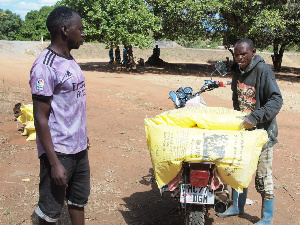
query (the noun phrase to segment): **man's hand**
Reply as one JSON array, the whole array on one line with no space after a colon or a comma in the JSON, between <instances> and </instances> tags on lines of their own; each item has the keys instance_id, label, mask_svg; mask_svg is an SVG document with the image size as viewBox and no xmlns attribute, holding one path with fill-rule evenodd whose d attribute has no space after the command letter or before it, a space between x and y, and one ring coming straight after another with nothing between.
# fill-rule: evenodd
<instances>
[{"instance_id":1,"label":"man's hand","mask_svg":"<svg viewBox=\"0 0 300 225\"><path fill-rule=\"evenodd\" d=\"M243 129L250 129L254 127L255 125L245 116L238 116L238 118L243 119L242 123L239 125L239 129L245 128Z\"/></svg>"},{"instance_id":2,"label":"man's hand","mask_svg":"<svg viewBox=\"0 0 300 225\"><path fill-rule=\"evenodd\" d=\"M63 165L60 162L54 165L51 165L51 176L54 182L57 186L61 186L68 187L66 180L66 171Z\"/></svg>"},{"instance_id":3,"label":"man's hand","mask_svg":"<svg viewBox=\"0 0 300 225\"><path fill-rule=\"evenodd\" d=\"M87 138L87 150L89 150L91 146L88 136Z\"/></svg>"}]
</instances>

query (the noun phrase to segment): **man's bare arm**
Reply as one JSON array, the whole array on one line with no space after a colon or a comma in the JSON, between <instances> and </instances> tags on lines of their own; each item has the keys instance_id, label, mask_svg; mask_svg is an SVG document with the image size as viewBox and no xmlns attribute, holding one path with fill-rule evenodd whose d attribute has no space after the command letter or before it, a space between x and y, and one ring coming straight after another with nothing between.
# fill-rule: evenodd
<instances>
[{"instance_id":1,"label":"man's bare arm","mask_svg":"<svg viewBox=\"0 0 300 225\"><path fill-rule=\"evenodd\" d=\"M66 171L64 167L60 162L58 159L54 150L53 144L48 123L50 108L50 100L41 100L33 99L34 122L37 135L46 154L50 164L51 168L51 176L55 184L59 186L67 186L66 179Z\"/></svg>"}]
</instances>

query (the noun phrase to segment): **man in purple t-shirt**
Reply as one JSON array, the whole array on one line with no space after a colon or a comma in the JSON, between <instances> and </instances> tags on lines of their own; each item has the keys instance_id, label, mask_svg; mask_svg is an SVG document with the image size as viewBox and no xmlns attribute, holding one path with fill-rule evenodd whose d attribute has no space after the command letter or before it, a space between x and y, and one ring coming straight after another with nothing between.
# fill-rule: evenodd
<instances>
[{"instance_id":1,"label":"man in purple t-shirt","mask_svg":"<svg viewBox=\"0 0 300 225\"><path fill-rule=\"evenodd\" d=\"M73 49L78 49L83 43L84 33L81 19L77 12L70 8L66 7L58 7L49 14L46 24L51 36L51 45L43 51L34 63L30 72L30 85L32 94L35 125L37 136L37 142L38 156L40 159L40 171L39 200L38 205L35 211L39 218L39 224L52 224L58 221L65 198L67 199L70 217L73 225L78 224L84 224L84 207L87 203L90 192L90 170L87 150L88 146L86 119L86 107L85 78L79 66L69 52Z\"/></svg>"}]
</instances>

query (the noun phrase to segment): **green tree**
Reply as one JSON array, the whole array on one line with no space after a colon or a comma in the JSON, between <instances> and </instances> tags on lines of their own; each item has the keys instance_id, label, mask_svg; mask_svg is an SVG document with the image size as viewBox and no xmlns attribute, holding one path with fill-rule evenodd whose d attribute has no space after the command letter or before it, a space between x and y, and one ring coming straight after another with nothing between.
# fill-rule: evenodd
<instances>
[{"instance_id":1,"label":"green tree","mask_svg":"<svg viewBox=\"0 0 300 225\"><path fill-rule=\"evenodd\" d=\"M25 17L25 21L19 33L19 40L39 41L43 36L45 40L50 40L50 34L47 29L46 24L46 20L49 14L54 8L54 6L45 6L38 10L29 11Z\"/></svg>"},{"instance_id":2,"label":"green tree","mask_svg":"<svg viewBox=\"0 0 300 225\"><path fill-rule=\"evenodd\" d=\"M211 27L204 25L208 25L210 17L209 16L211 12L211 5L210 1L204 0L200 1L194 0L146 0L147 4L151 9L154 15L160 19L162 27L162 29L155 31L154 35L156 39L166 39L175 41L178 40L194 41L199 39L199 37L204 37Z\"/></svg>"},{"instance_id":3,"label":"green tree","mask_svg":"<svg viewBox=\"0 0 300 225\"><path fill-rule=\"evenodd\" d=\"M273 54L272 56L274 69L278 72L281 68L281 64L284 51L288 45L292 45L299 44L300 39L300 35L299 31L300 25L299 17L300 13L300 5L294 0L244 0L217 0L212 2L215 14L210 14L213 28L215 32L213 33L223 37L225 43L228 47L233 44L239 39L247 37L252 39L255 43L256 47L263 49L270 45L273 45Z\"/></svg>"},{"instance_id":4,"label":"green tree","mask_svg":"<svg viewBox=\"0 0 300 225\"><path fill-rule=\"evenodd\" d=\"M112 47L120 44L129 45L129 44L138 46L141 48L148 47L153 40L151 36L151 31L159 30L160 26L157 19L151 12L143 0L98 0L94 1L84 0L79 1L77 0L63 0L59 3L62 5L66 5L73 8L78 11L82 18L87 41L98 41L106 44Z\"/></svg>"},{"instance_id":5,"label":"green tree","mask_svg":"<svg viewBox=\"0 0 300 225\"><path fill-rule=\"evenodd\" d=\"M267 47L269 43L273 43L273 53L272 57L274 69L277 71L280 71L284 51L294 44L299 45L300 41L300 4L295 1L276 1L277 6L274 4L263 6L261 11L255 20L254 24L257 26L252 26L249 32L250 35L256 37L257 42L262 44L258 45L262 48Z\"/></svg>"},{"instance_id":6,"label":"green tree","mask_svg":"<svg viewBox=\"0 0 300 225\"><path fill-rule=\"evenodd\" d=\"M15 40L17 39L17 35L22 25L22 21L23 22L20 16L14 13L13 13L9 10L5 10L0 9L0 25L1 23L0 30L0 39L5 40Z\"/></svg>"}]
</instances>

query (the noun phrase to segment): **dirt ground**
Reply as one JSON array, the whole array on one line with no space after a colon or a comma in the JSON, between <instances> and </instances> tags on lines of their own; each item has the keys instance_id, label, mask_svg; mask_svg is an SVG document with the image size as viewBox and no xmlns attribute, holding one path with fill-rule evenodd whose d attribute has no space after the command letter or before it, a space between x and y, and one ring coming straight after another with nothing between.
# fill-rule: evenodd
<instances>
[{"instance_id":1,"label":"dirt ground","mask_svg":"<svg viewBox=\"0 0 300 225\"><path fill-rule=\"evenodd\" d=\"M75 51L74 55L81 66L86 78L88 135L92 146L89 151L92 187L89 203L86 207L86 225L102 224L161 225L167 224L180 225L176 202L167 196L161 196L153 177L153 172L144 132L144 117L152 117L174 107L168 96L169 90L175 90L181 86L190 86L197 90L210 75L212 61L216 60L215 55L225 59L226 52L200 51L186 52L186 57L180 56L175 60L174 54L164 55L162 48L162 60L173 64L163 68L146 67L135 72L126 72L107 64L107 55L80 54ZM21 124L15 121L12 109L17 102L31 103L30 89L28 83L30 68L39 50L38 43L12 42L0 42L0 197L0 224L37 224L37 219L34 213L38 198L39 166L35 142L26 140L21 134ZM290 56L285 61L289 63L276 77L284 98L284 105L277 117L279 129L279 141L274 150L273 176L275 187L275 208L274 225L300 224L300 188L299 169L300 157L298 147L300 143L299 133L300 111L300 72L299 56ZM246 205L245 214L239 217L217 218L213 210L209 210L209 218L206 224L253 224L259 220L261 211L261 199L251 182L248 197L253 201L253 205ZM202 95L208 105L232 108L230 87L224 87ZM70 224L66 209L65 208L58 224ZM216 79L230 80L230 75L222 79L216 75ZM145 59L152 51L145 51ZM197 60L189 56L197 53Z\"/></svg>"}]
</instances>

